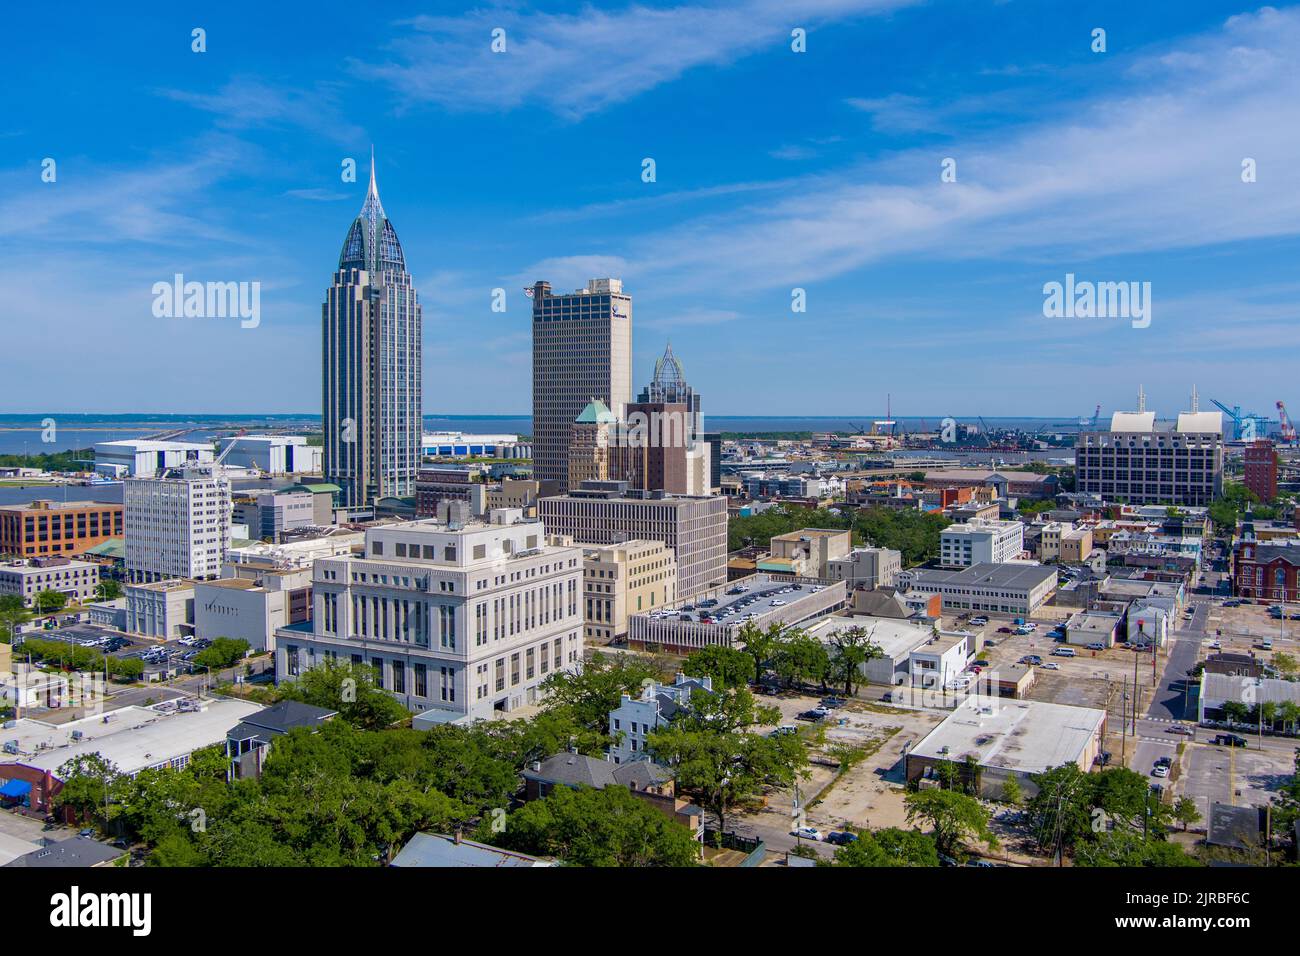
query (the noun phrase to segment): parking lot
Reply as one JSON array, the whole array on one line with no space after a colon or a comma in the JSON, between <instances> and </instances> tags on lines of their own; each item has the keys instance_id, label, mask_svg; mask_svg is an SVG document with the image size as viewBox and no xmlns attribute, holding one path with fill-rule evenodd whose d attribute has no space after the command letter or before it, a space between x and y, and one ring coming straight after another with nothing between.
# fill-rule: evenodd
<instances>
[{"instance_id":1,"label":"parking lot","mask_svg":"<svg viewBox=\"0 0 1300 956\"><path fill-rule=\"evenodd\" d=\"M858 700L844 701L823 720L813 721L798 717L819 705L821 697L785 693L778 697L762 697L760 702L780 708L782 725L795 728L809 746L809 776L799 783L799 799L804 823L825 835L851 824L858 827L905 826L901 765L903 754L942 720L943 713L895 708ZM789 849L797 840L790 832L795 818L795 792L791 789L769 794L763 810L738 816L735 821L738 831L759 836L775 850ZM837 763L848 753L856 760L846 772L839 773ZM820 843L817 852L828 856L834 848ZM762 727L761 732L771 732L776 727Z\"/></svg>"},{"instance_id":2,"label":"parking lot","mask_svg":"<svg viewBox=\"0 0 1300 956\"><path fill-rule=\"evenodd\" d=\"M707 598L695 604L687 603L676 609L666 609L650 613L651 619L673 619L698 623L737 624L755 620L768 611L785 606L803 597L823 590L823 586L811 586L780 579L768 579L760 583L735 585L719 591L715 597Z\"/></svg>"},{"instance_id":3,"label":"parking lot","mask_svg":"<svg viewBox=\"0 0 1300 956\"><path fill-rule=\"evenodd\" d=\"M1300 652L1300 620L1290 619L1294 615L1300 615L1300 605L1286 606L1287 619L1278 620L1269 615L1267 606L1258 604L1244 605L1233 607L1211 606L1207 628L1209 639L1206 646L1209 652L1250 654L1267 659L1280 650L1296 657ZM1271 650L1262 647L1266 640L1272 643ZM1219 648L1212 647L1215 642L1220 644Z\"/></svg>"},{"instance_id":4,"label":"parking lot","mask_svg":"<svg viewBox=\"0 0 1300 956\"><path fill-rule=\"evenodd\" d=\"M1248 747L1230 747L1198 742L1188 746L1184 755L1182 778L1175 792L1192 798L1203 817L1208 817L1209 802L1231 803L1240 806L1263 806L1270 803L1277 790L1294 772L1294 742L1265 740L1265 747L1259 750L1255 737L1248 737ZM1217 733L1203 728L1197 730L1197 736L1208 741Z\"/></svg>"}]
</instances>

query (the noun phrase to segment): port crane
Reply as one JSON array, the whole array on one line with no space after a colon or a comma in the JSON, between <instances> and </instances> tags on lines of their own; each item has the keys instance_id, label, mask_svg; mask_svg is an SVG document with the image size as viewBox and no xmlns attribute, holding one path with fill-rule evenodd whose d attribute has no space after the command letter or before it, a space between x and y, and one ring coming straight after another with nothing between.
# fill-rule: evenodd
<instances>
[{"instance_id":1,"label":"port crane","mask_svg":"<svg viewBox=\"0 0 1300 956\"><path fill-rule=\"evenodd\" d=\"M1280 433L1284 443L1289 445L1295 443L1297 438L1297 432L1290 420L1283 401L1279 399L1276 403L1280 428Z\"/></svg>"}]
</instances>

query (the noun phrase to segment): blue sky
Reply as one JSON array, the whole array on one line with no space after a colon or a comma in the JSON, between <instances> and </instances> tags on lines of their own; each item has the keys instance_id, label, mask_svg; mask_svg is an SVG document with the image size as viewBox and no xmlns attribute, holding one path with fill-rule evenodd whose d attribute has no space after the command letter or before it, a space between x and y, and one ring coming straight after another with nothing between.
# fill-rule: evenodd
<instances>
[{"instance_id":1,"label":"blue sky","mask_svg":"<svg viewBox=\"0 0 1300 956\"><path fill-rule=\"evenodd\" d=\"M642 385L669 338L710 414L879 415L890 392L895 415L1075 415L1132 406L1139 382L1162 415L1184 408L1189 390L1262 411L1293 398L1300 262L1300 8L1202 2L1038 2L1034 0L679 0L678 4L374 4L316 2L293 14L278 4L159 4L148 17L97 4L10 9L0 47L11 66L0 130L0 266L5 332L0 358L0 410L18 412L311 412L319 409L319 307L366 184L341 182L341 161L376 151L380 191L425 307L425 410L430 413L527 413L531 405L529 311L521 287L540 278L565 291L593 276L619 275L634 298L635 382ZM151 287L179 272L196 281L260 281L262 324L246 330L235 320L154 318ZM1045 319L1042 286L1069 273L1082 279L1152 283L1152 325L1139 330L1123 319ZM508 312L491 312L492 288L508 290ZM790 311L792 288L806 289L807 312ZM957 160L957 182L939 181L944 158ZM191 52L192 28L206 30L207 52ZM57 160L57 182L40 181L44 158ZM793 28L807 30L807 52L791 51ZM506 30L506 53L490 51L492 29ZM1242 183L1241 161L1255 159L1258 181ZM657 182L641 182L643 158L655 159ZM1093 28L1106 30L1106 53L1091 51Z\"/></svg>"}]
</instances>

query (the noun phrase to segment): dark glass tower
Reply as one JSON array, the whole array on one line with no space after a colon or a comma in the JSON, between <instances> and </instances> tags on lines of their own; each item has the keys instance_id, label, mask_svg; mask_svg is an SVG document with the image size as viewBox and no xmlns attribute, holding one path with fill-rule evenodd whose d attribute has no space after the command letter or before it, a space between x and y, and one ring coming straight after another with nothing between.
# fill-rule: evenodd
<instances>
[{"instance_id":1,"label":"dark glass tower","mask_svg":"<svg viewBox=\"0 0 1300 956\"><path fill-rule=\"evenodd\" d=\"M368 194L344 241L333 283L322 306L324 479L341 486L340 505L364 507L383 497L413 496L422 436L422 332L420 304L406 267L402 247L380 201L372 156Z\"/></svg>"}]
</instances>

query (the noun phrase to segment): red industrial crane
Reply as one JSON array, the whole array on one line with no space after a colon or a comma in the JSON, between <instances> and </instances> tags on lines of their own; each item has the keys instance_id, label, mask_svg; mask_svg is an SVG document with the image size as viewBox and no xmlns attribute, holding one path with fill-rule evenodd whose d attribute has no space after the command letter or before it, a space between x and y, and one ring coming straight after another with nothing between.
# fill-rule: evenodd
<instances>
[{"instance_id":1,"label":"red industrial crane","mask_svg":"<svg viewBox=\"0 0 1300 956\"><path fill-rule=\"evenodd\" d=\"M1296 429L1288 417L1283 401L1277 400L1276 405L1279 420L1281 436L1285 444L1292 444L1296 442L1297 436Z\"/></svg>"}]
</instances>

